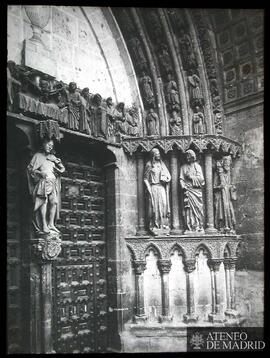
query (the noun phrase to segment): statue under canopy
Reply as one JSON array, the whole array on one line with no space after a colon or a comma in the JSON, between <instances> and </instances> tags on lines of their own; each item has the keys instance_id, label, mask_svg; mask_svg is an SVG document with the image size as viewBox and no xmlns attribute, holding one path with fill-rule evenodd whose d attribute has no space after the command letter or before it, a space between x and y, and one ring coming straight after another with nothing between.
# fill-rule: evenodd
<instances>
[{"instance_id":1,"label":"statue under canopy","mask_svg":"<svg viewBox=\"0 0 270 358\"><path fill-rule=\"evenodd\" d=\"M168 219L170 215L169 190L169 183L171 180L171 176L165 164L161 159L159 149L153 148L151 152L151 160L148 161L145 167L144 178L144 182L146 186L148 193L148 208L149 230L155 235L157 235L157 229L169 229L168 223Z\"/></svg>"},{"instance_id":2,"label":"statue under canopy","mask_svg":"<svg viewBox=\"0 0 270 358\"><path fill-rule=\"evenodd\" d=\"M204 217L203 208L203 203L202 188L205 184L201 166L196 162L196 153L192 150L187 150L186 155L187 163L182 165L180 169L180 185L183 190L184 202L184 214L185 222L187 229L186 233L192 233L196 232L203 233L203 221Z\"/></svg>"},{"instance_id":3,"label":"statue under canopy","mask_svg":"<svg viewBox=\"0 0 270 358\"><path fill-rule=\"evenodd\" d=\"M60 232L55 226L55 221L59 216L61 188L61 184L60 175L66 170L60 159L55 156L53 149L54 145L53 140L45 139L42 144L42 148L40 152L35 153L27 168L27 173L29 189L31 195L33 199L34 210L33 224L37 234L48 234L52 231L58 233Z\"/></svg>"}]
</instances>

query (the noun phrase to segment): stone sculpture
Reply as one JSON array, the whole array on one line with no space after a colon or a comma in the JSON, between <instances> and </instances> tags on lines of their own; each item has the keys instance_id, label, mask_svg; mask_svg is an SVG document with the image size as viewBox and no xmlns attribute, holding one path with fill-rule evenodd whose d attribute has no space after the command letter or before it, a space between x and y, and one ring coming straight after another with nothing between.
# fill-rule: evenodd
<instances>
[{"instance_id":1,"label":"stone sculpture","mask_svg":"<svg viewBox=\"0 0 270 358\"><path fill-rule=\"evenodd\" d=\"M146 105L150 106L153 105L154 101L154 96L152 82L151 78L144 72L146 71L142 71L142 76L139 81L142 91L142 97Z\"/></svg>"},{"instance_id":2,"label":"stone sculpture","mask_svg":"<svg viewBox=\"0 0 270 358\"><path fill-rule=\"evenodd\" d=\"M192 48L190 36L187 34L183 28L181 28L180 31L179 44L181 52L181 57L183 61L183 66L185 70L191 69L195 69L197 66L197 62L194 54Z\"/></svg>"},{"instance_id":3,"label":"stone sculpture","mask_svg":"<svg viewBox=\"0 0 270 358\"><path fill-rule=\"evenodd\" d=\"M78 91L77 86L75 82L70 82L69 85L67 94L68 104L69 115L68 120L68 128L71 129L75 130L79 130L83 132L87 132L89 135L91 132L88 122L87 123L86 112L86 107L83 102L82 97Z\"/></svg>"},{"instance_id":4,"label":"stone sculpture","mask_svg":"<svg viewBox=\"0 0 270 358\"><path fill-rule=\"evenodd\" d=\"M193 134L197 135L198 134L202 134L205 132L204 127L204 115L202 111L201 111L199 106L196 106L194 110L193 119Z\"/></svg>"},{"instance_id":5,"label":"stone sculpture","mask_svg":"<svg viewBox=\"0 0 270 358\"><path fill-rule=\"evenodd\" d=\"M8 110L12 110L13 108L13 104L15 97L15 93L18 92L18 91L21 86L21 82L16 79L15 76L14 71L15 73L15 63L12 61L8 61L7 72L7 106Z\"/></svg>"},{"instance_id":6,"label":"stone sculpture","mask_svg":"<svg viewBox=\"0 0 270 358\"><path fill-rule=\"evenodd\" d=\"M236 190L235 185L231 183L231 156L224 156L222 159L216 162L216 169L214 177L214 185L213 183L214 191L215 227L222 232L227 233L231 233L235 234L235 216L232 201L236 200Z\"/></svg>"},{"instance_id":7,"label":"stone sculpture","mask_svg":"<svg viewBox=\"0 0 270 358\"><path fill-rule=\"evenodd\" d=\"M153 108L150 108L148 113L146 117L147 129L147 133L149 136L158 135L159 135L159 131L158 129L159 123L159 119L158 115L154 112Z\"/></svg>"},{"instance_id":8,"label":"stone sculpture","mask_svg":"<svg viewBox=\"0 0 270 358\"><path fill-rule=\"evenodd\" d=\"M202 188L205 184L201 166L196 162L196 155L194 151L190 149L186 151L186 155L187 163L182 165L180 169L180 185L183 191L184 205L184 214L185 222L187 229L184 233L192 233L196 232L200 233L204 233L203 226L204 213L203 212L203 203Z\"/></svg>"},{"instance_id":9,"label":"stone sculpture","mask_svg":"<svg viewBox=\"0 0 270 358\"><path fill-rule=\"evenodd\" d=\"M42 151L35 153L27 168L27 173L29 189L34 204L33 215L33 223L36 233L36 234L43 235L50 234L51 231L58 233L60 232L55 226L55 220L59 217L61 185L60 175L66 170L59 158L55 157L53 149L54 144L52 140L45 139L42 144Z\"/></svg>"},{"instance_id":10,"label":"stone sculpture","mask_svg":"<svg viewBox=\"0 0 270 358\"><path fill-rule=\"evenodd\" d=\"M153 148L151 152L151 159L147 163L145 167L144 176L144 182L146 186L148 194L148 217L149 229L152 234L158 235L159 229L169 229L168 223L168 219L170 215L169 190L169 183L171 180L171 176L165 164L161 159L160 152L158 148Z\"/></svg>"},{"instance_id":11,"label":"stone sculpture","mask_svg":"<svg viewBox=\"0 0 270 358\"><path fill-rule=\"evenodd\" d=\"M180 103L178 89L176 82L173 80L172 75L170 72L167 74L167 78L168 82L166 84L166 90L165 88L166 94L166 98L169 109L170 110L172 111L174 109L180 109Z\"/></svg>"},{"instance_id":12,"label":"stone sculpture","mask_svg":"<svg viewBox=\"0 0 270 358\"><path fill-rule=\"evenodd\" d=\"M204 102L204 100L201 88L201 81L199 77L196 73L192 73L192 71L189 71L188 81L189 85L190 103L193 108L197 106L203 106Z\"/></svg>"},{"instance_id":13,"label":"stone sculpture","mask_svg":"<svg viewBox=\"0 0 270 358\"><path fill-rule=\"evenodd\" d=\"M171 135L182 135L183 133L182 119L180 115L179 116L179 111L178 111L174 109L172 112L172 115L169 122L170 122L170 129Z\"/></svg>"}]
</instances>

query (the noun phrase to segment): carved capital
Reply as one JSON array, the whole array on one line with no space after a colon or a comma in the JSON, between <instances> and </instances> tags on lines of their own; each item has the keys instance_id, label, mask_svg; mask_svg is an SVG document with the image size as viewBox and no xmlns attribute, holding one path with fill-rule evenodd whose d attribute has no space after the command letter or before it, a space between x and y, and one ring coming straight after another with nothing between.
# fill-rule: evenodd
<instances>
[{"instance_id":1,"label":"carved capital","mask_svg":"<svg viewBox=\"0 0 270 358\"><path fill-rule=\"evenodd\" d=\"M227 258L225 259L224 260L224 266L226 270L235 270L235 269L237 258Z\"/></svg>"},{"instance_id":2,"label":"carved capital","mask_svg":"<svg viewBox=\"0 0 270 358\"><path fill-rule=\"evenodd\" d=\"M209 259L207 262L208 265L210 269L216 272L219 271L220 265L221 264L223 260L221 259Z\"/></svg>"},{"instance_id":3,"label":"carved capital","mask_svg":"<svg viewBox=\"0 0 270 358\"><path fill-rule=\"evenodd\" d=\"M196 267L196 261L192 259L188 260L185 260L184 263L184 270L188 273L190 273L194 271Z\"/></svg>"},{"instance_id":4,"label":"carved capital","mask_svg":"<svg viewBox=\"0 0 270 358\"><path fill-rule=\"evenodd\" d=\"M32 240L31 241L32 248L32 252L37 259L47 260L49 261L53 260L57 258L61 251L61 244L62 242L58 233L52 233L52 232L44 237L38 237Z\"/></svg>"},{"instance_id":5,"label":"carved capital","mask_svg":"<svg viewBox=\"0 0 270 358\"><path fill-rule=\"evenodd\" d=\"M160 260L162 259L158 260L158 266L162 274L165 274L170 272L171 266L172 264L170 260Z\"/></svg>"},{"instance_id":6,"label":"carved capital","mask_svg":"<svg viewBox=\"0 0 270 358\"><path fill-rule=\"evenodd\" d=\"M140 260L135 260L134 262L133 260L133 265L135 272L135 274L139 275L143 273L146 268L146 261Z\"/></svg>"}]
</instances>

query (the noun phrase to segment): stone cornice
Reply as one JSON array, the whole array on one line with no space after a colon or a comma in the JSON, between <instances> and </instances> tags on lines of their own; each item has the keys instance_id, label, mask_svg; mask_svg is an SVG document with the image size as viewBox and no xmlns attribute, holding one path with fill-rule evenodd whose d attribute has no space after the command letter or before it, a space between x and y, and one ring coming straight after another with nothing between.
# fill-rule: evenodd
<instances>
[{"instance_id":1,"label":"stone cornice","mask_svg":"<svg viewBox=\"0 0 270 358\"><path fill-rule=\"evenodd\" d=\"M159 147L166 153L176 148L182 152L184 152L190 148L196 149L200 152L203 152L207 150L211 150L214 152L222 152L228 154L230 154L234 157L239 156L241 152L241 144L231 139L224 136L218 135L204 134L206 135L195 136L189 135L178 136L150 137L146 138L142 137L132 138L122 138L122 144L123 148L127 153L131 155L140 149L144 152L149 152L155 147Z\"/></svg>"}]
</instances>

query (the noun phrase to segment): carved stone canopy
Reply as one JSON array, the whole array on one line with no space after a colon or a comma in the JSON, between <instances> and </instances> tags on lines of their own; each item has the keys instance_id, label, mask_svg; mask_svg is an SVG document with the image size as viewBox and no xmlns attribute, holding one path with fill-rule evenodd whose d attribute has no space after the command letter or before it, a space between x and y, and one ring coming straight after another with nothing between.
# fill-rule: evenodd
<instances>
[{"instance_id":1,"label":"carved stone canopy","mask_svg":"<svg viewBox=\"0 0 270 358\"><path fill-rule=\"evenodd\" d=\"M158 138L152 139L140 137L134 138L123 138L122 143L123 148L127 153L131 155L139 150L146 152L150 152L154 147L158 147L166 153L176 148L184 153L186 150L190 149L195 148L201 153L205 151L221 152L225 154L230 154L234 157L239 156L241 152L241 147L239 143L223 136L206 134L206 135L193 136L189 135L177 136L166 136Z\"/></svg>"}]
</instances>

